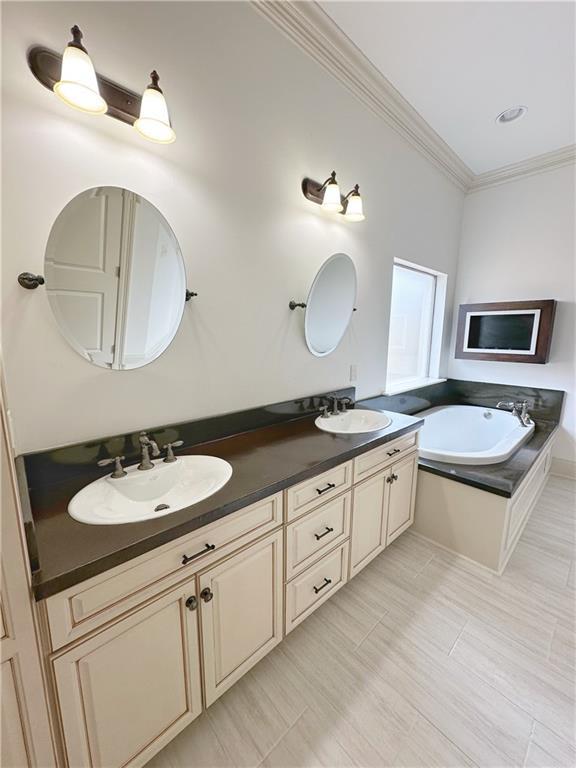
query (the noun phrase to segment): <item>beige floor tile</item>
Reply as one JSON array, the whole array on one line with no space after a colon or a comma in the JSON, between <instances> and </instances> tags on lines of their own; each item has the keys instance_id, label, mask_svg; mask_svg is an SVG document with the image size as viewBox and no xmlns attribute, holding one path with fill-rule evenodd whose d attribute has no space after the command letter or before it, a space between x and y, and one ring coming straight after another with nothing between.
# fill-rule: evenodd
<instances>
[{"instance_id":1,"label":"beige floor tile","mask_svg":"<svg viewBox=\"0 0 576 768\"><path fill-rule=\"evenodd\" d=\"M463 669L472 672L536 719L566 740L571 740L574 735L575 709L573 682L558 672L549 661L545 660L504 636L489 630L479 631L475 626L472 632L464 629L451 654L452 659L462 665Z\"/></svg>"},{"instance_id":2,"label":"beige floor tile","mask_svg":"<svg viewBox=\"0 0 576 768\"><path fill-rule=\"evenodd\" d=\"M394 761L395 768L468 768L477 765L426 719L420 716L417 721L405 744L396 757Z\"/></svg>"},{"instance_id":3,"label":"beige floor tile","mask_svg":"<svg viewBox=\"0 0 576 768\"><path fill-rule=\"evenodd\" d=\"M326 631L333 628L341 633L348 643L350 649L354 649L374 627L385 613L384 609L379 609L363 600L361 591L352 581L341 589L329 600L315 612L315 616L326 624Z\"/></svg>"},{"instance_id":4,"label":"beige floor tile","mask_svg":"<svg viewBox=\"0 0 576 768\"><path fill-rule=\"evenodd\" d=\"M261 764L267 768L336 768L352 766L363 768L381 768L384 759L363 737L361 733L326 701L317 711L307 710Z\"/></svg>"},{"instance_id":5,"label":"beige floor tile","mask_svg":"<svg viewBox=\"0 0 576 768\"><path fill-rule=\"evenodd\" d=\"M385 626L385 618L361 645L356 654L372 667L379 677L398 690L428 720L469 757L482 766L521 765L531 731L532 717L470 671L463 668L444 653L432 642L426 643L424 637L419 637L416 644L390 626Z\"/></svg>"},{"instance_id":6,"label":"beige floor tile","mask_svg":"<svg viewBox=\"0 0 576 768\"><path fill-rule=\"evenodd\" d=\"M442 598L465 612L470 616L495 626L502 632L523 643L529 648L547 654L551 642L554 625L554 614L550 612L550 621L542 614L547 614L546 608L538 604L527 589L518 586L495 575L479 577L456 563L447 566L443 561L435 558L416 579L421 590L437 599Z\"/></svg>"},{"instance_id":7,"label":"beige floor tile","mask_svg":"<svg viewBox=\"0 0 576 768\"><path fill-rule=\"evenodd\" d=\"M552 664L573 683L576 677L576 627L574 621L565 622L563 621L558 621L555 628L550 650L549 659Z\"/></svg>"},{"instance_id":8,"label":"beige floor tile","mask_svg":"<svg viewBox=\"0 0 576 768\"><path fill-rule=\"evenodd\" d=\"M534 729L526 757L525 768L574 768L576 764L576 750L539 722L535 722Z\"/></svg>"},{"instance_id":9,"label":"beige floor tile","mask_svg":"<svg viewBox=\"0 0 576 768\"><path fill-rule=\"evenodd\" d=\"M264 689L257 678L250 673L228 691L206 711L212 728L230 759L240 768L256 767L296 721L304 709L280 706Z\"/></svg>"},{"instance_id":10,"label":"beige floor tile","mask_svg":"<svg viewBox=\"0 0 576 768\"><path fill-rule=\"evenodd\" d=\"M171 742L166 750L168 762L153 764L149 763L150 768L235 768L235 764L223 748L213 730L208 715L204 713L182 732Z\"/></svg>"},{"instance_id":11,"label":"beige floor tile","mask_svg":"<svg viewBox=\"0 0 576 768\"><path fill-rule=\"evenodd\" d=\"M543 551L523 541L519 541L502 577L509 581L513 581L517 578L525 579L531 582L537 582L543 585L562 589L566 587L571 563L569 559Z\"/></svg>"}]
</instances>

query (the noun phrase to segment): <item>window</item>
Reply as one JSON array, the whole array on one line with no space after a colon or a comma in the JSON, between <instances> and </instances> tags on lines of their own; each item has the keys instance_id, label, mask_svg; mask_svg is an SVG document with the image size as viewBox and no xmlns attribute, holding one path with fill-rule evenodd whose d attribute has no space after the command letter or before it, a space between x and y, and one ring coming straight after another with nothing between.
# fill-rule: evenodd
<instances>
[{"instance_id":1,"label":"window","mask_svg":"<svg viewBox=\"0 0 576 768\"><path fill-rule=\"evenodd\" d=\"M391 394L425 385L438 380L445 302L447 275L401 260L394 260L387 368L386 394Z\"/></svg>"}]
</instances>

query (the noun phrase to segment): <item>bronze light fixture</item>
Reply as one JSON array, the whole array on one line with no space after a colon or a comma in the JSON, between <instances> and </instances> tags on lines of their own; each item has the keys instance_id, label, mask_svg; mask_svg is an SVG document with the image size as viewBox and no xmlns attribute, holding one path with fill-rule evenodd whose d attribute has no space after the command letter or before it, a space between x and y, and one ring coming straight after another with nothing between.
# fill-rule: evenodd
<instances>
[{"instance_id":1,"label":"bronze light fixture","mask_svg":"<svg viewBox=\"0 0 576 768\"><path fill-rule=\"evenodd\" d=\"M305 178L302 183L302 190L305 197L311 201L321 206L324 211L342 213L345 219L350 222L358 222L364 220L362 197L361 197L358 184L343 198L336 178L336 172L332 171L330 175L322 184L310 178Z\"/></svg>"},{"instance_id":2,"label":"bronze light fixture","mask_svg":"<svg viewBox=\"0 0 576 768\"><path fill-rule=\"evenodd\" d=\"M154 71L151 78L151 83L141 95L97 73L83 43L83 33L76 24L71 30L72 38L61 55L43 46L33 46L28 52L28 65L37 80L71 107L92 114L106 114L136 128L141 135L150 140L163 143L170 143L176 138L169 119L165 98L158 84L158 73Z\"/></svg>"}]
</instances>

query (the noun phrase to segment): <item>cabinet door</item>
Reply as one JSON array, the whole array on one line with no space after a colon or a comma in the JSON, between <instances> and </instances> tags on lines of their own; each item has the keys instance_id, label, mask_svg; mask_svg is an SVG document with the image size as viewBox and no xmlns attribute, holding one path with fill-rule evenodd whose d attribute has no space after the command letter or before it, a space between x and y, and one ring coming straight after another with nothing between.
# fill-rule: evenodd
<instances>
[{"instance_id":1,"label":"cabinet door","mask_svg":"<svg viewBox=\"0 0 576 768\"><path fill-rule=\"evenodd\" d=\"M236 555L200 575L200 598L206 706L210 705L277 644L282 639L282 545L283 535L281 530L242 551Z\"/></svg>"},{"instance_id":2,"label":"cabinet door","mask_svg":"<svg viewBox=\"0 0 576 768\"><path fill-rule=\"evenodd\" d=\"M391 477L393 481L390 485L388 512L387 545L402 533L413 523L417 470L417 452L394 464L391 469Z\"/></svg>"},{"instance_id":3,"label":"cabinet door","mask_svg":"<svg viewBox=\"0 0 576 768\"><path fill-rule=\"evenodd\" d=\"M388 473L380 473L354 487L351 535L350 577L354 576L378 554L382 551L385 545L386 531L386 513L390 483L386 482Z\"/></svg>"},{"instance_id":4,"label":"cabinet door","mask_svg":"<svg viewBox=\"0 0 576 768\"><path fill-rule=\"evenodd\" d=\"M197 612L186 607L186 601L195 595L195 580L191 580L127 618L55 659L53 664L69 766L88 768L115 768L141 766L201 712L201 696Z\"/></svg>"}]
</instances>

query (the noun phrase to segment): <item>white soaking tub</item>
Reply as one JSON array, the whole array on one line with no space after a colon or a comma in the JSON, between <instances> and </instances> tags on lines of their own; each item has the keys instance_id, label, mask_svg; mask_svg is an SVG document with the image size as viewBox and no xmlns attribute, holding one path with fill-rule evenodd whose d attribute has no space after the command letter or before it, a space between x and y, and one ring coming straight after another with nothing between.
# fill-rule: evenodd
<instances>
[{"instance_id":1,"label":"white soaking tub","mask_svg":"<svg viewBox=\"0 0 576 768\"><path fill-rule=\"evenodd\" d=\"M464 405L450 405L436 407L416 414L426 420L420 432L420 457L436 461L470 465L485 465L506 461L534 432L534 423L527 427L522 426L516 416L509 412L492 408Z\"/></svg>"}]
</instances>

